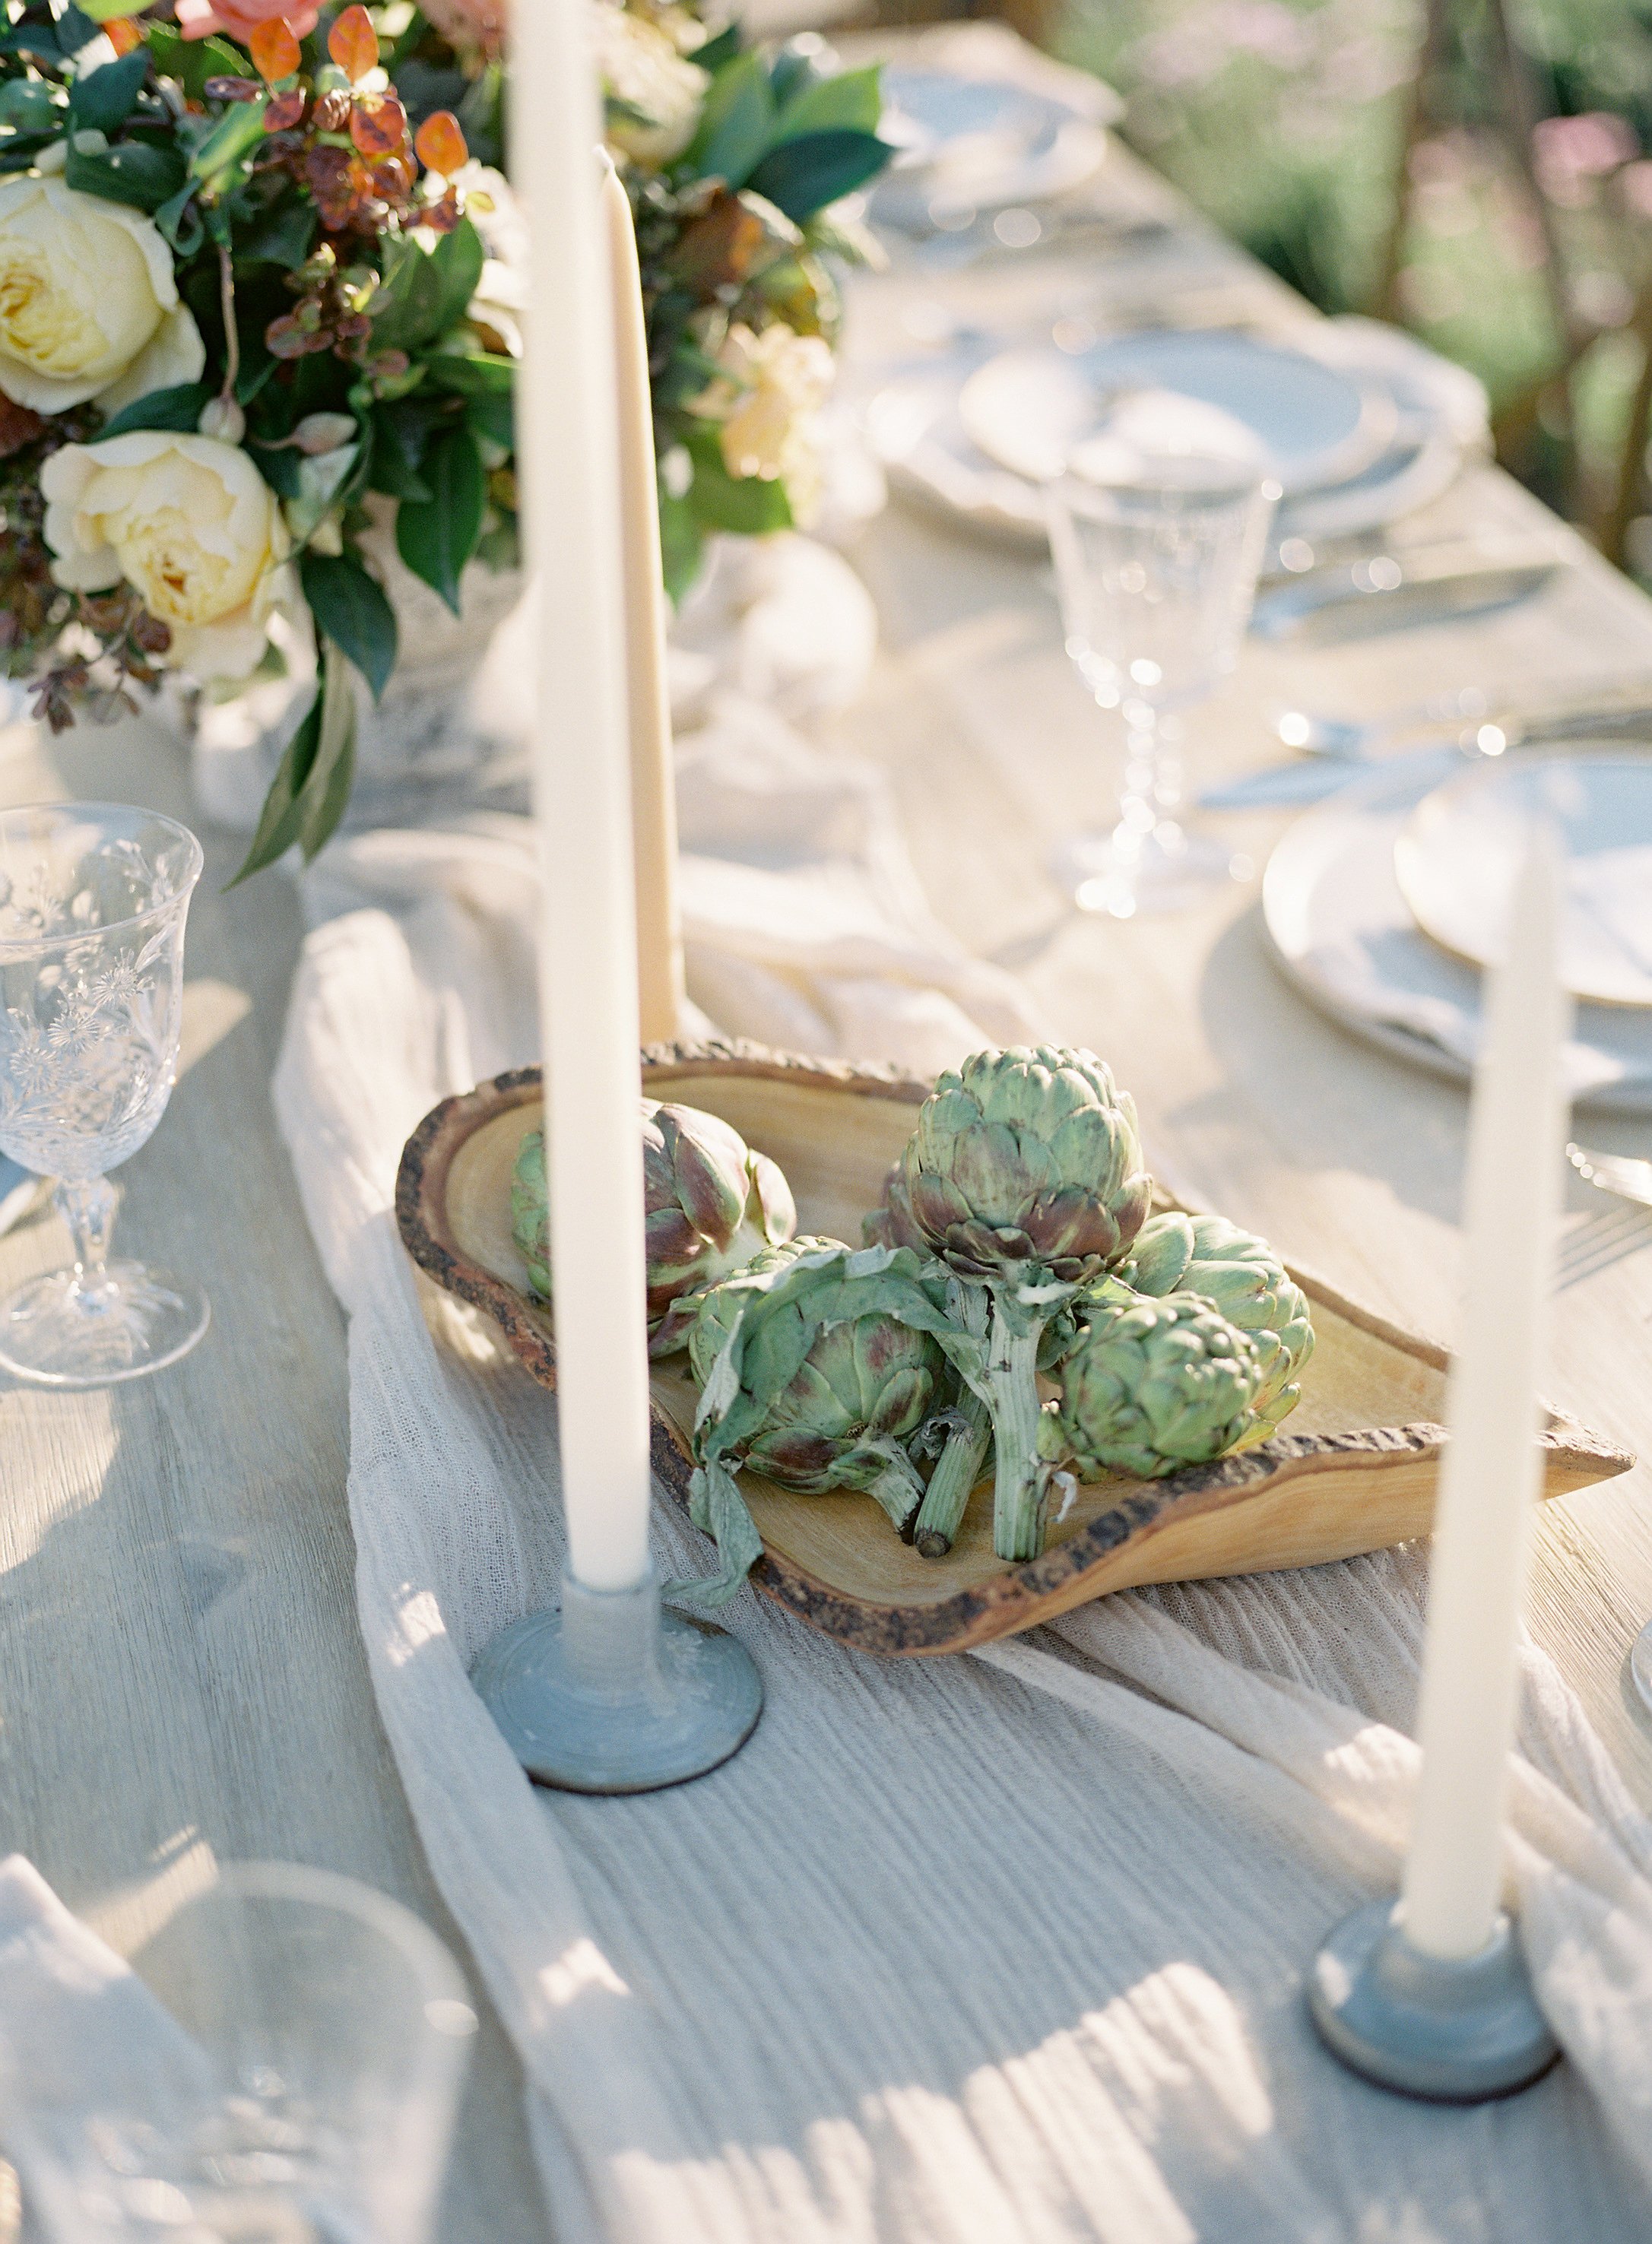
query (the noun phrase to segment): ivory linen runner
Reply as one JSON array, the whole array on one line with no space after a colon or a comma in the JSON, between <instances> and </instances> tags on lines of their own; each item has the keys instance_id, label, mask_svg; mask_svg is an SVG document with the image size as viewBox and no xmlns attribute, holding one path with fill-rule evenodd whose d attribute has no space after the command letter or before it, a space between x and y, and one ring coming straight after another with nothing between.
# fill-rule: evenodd
<instances>
[{"instance_id":1,"label":"ivory linen runner","mask_svg":"<svg viewBox=\"0 0 1652 2244\"><path fill-rule=\"evenodd\" d=\"M466 1666L495 1630L554 1595L560 1549L552 1404L457 1304L425 1302L393 1225L392 1186L403 1139L437 1098L533 1055L531 859L523 830L496 821L465 834L376 835L330 853L293 1001L275 1094L313 1232L349 1321L352 1516L361 1621L382 1713L433 1873L525 2067L532 2132L558 2238L661 2244L1149 2244L1644 2239L1652 2228L1652 1837L1551 1664L1531 1653L1509 1874L1543 2004L1572 2060L1522 2098L1465 2112L1412 2105L1363 2085L1323 2054L1304 2019L1301 1976L1317 1939L1342 1913L1394 1882L1415 1757L1409 1741L1425 1561L1414 1550L1296 1573L1112 1598L1035 1635L942 1661L877 1662L826 1641L748 1591L726 1612L762 1669L768 1707L752 1743L727 1767L679 1791L595 1801L532 1788L470 1689ZM721 1026L771 1033L774 1008L807 1006L832 1040L927 1069L1014 1026L1013 991L949 950L838 791L839 842L796 862L777 848L691 862L684 891L723 963ZM708 1549L660 1503L655 1562L665 1577L704 1570ZM712 763L789 800L748 734L708 747ZM747 878L796 885L780 951Z\"/></svg>"}]
</instances>

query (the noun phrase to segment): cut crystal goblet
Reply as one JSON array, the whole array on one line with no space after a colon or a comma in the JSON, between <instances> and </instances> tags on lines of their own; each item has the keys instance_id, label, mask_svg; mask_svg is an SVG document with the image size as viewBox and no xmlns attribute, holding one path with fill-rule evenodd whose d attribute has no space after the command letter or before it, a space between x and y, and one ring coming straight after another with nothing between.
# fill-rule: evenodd
<instances>
[{"instance_id":1,"label":"cut crystal goblet","mask_svg":"<svg viewBox=\"0 0 1652 2244\"><path fill-rule=\"evenodd\" d=\"M139 808L98 803L30 807L0 814L0 1152L58 1181L57 1201L75 1243L73 1267L32 1280L0 1302L0 1366L22 1378L64 1387L92 1387L137 1377L178 1360L202 1336L210 1318L206 1294L191 1281L107 1256L116 1197L106 1173L138 1150L156 1129L174 1082L179 1055L185 919L203 858L197 839L176 821Z\"/></svg>"}]
</instances>

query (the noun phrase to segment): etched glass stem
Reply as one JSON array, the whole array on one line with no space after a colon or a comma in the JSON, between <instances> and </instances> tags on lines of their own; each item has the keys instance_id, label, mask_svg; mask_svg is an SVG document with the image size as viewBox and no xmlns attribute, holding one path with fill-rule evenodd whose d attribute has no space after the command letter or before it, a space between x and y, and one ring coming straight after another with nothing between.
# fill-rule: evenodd
<instances>
[{"instance_id":1,"label":"etched glass stem","mask_svg":"<svg viewBox=\"0 0 1652 2244\"><path fill-rule=\"evenodd\" d=\"M77 1291L95 1293L105 1283L107 1258L117 1204L117 1192L105 1178L61 1181L56 1188L55 1201L71 1232L74 1249L73 1267Z\"/></svg>"}]
</instances>

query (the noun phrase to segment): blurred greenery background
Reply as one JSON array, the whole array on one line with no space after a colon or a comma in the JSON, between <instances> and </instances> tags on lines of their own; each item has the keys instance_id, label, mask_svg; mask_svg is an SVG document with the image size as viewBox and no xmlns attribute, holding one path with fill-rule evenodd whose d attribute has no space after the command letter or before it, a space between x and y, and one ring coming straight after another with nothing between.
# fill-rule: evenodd
<instances>
[{"instance_id":1,"label":"blurred greenery background","mask_svg":"<svg viewBox=\"0 0 1652 2244\"><path fill-rule=\"evenodd\" d=\"M1481 376L1490 392L1505 463L1642 578L1652 582L1652 510L1645 479L1648 345L1652 342L1652 0L1069 0L1043 17L1043 44L1108 79L1128 101L1126 137L1218 223L1326 311L1381 310Z\"/></svg>"}]
</instances>

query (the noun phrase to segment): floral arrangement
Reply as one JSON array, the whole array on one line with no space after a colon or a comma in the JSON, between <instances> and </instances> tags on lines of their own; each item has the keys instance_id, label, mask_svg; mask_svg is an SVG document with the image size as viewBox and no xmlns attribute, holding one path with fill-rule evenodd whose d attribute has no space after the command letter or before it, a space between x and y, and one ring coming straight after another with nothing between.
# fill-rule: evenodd
<instances>
[{"instance_id":1,"label":"floral arrangement","mask_svg":"<svg viewBox=\"0 0 1652 2244\"><path fill-rule=\"evenodd\" d=\"M486 234L504 183L477 165L450 112L410 117L367 10L352 4L325 25L307 0L179 0L176 23L141 12L144 0L87 0L86 8L0 0L0 647L8 676L32 681L37 712L53 726L118 713L173 668L208 691L231 693L284 667L281 643L315 642L318 687L273 783L241 875L298 844L311 855L335 827L349 794L355 700L348 666L381 693L396 660L396 619L363 542L389 533L403 562L457 610L460 574L474 554L503 564L516 553L511 437L512 325Z\"/></svg>"},{"instance_id":2,"label":"floral arrangement","mask_svg":"<svg viewBox=\"0 0 1652 2244\"><path fill-rule=\"evenodd\" d=\"M722 1571L698 1591L711 1603L732 1594L762 1550L736 1477L746 1466L796 1492L861 1490L924 1558L944 1558L991 1460L995 1552L1010 1562L1040 1555L1052 1511L1084 1480L1159 1478L1268 1439L1296 1405L1314 1339L1306 1298L1265 1241L1218 1216L1154 1215L1132 1100L1092 1052L1046 1046L979 1051L939 1079L864 1227L864 1246L795 1234L796 1207L782 1175L717 1117L642 1102L651 1354L687 1353L699 1395L692 1516L718 1543ZM525 1138L511 1185L512 1229L535 1291L551 1290L543 1248L548 1209L542 1139Z\"/></svg>"},{"instance_id":3,"label":"floral arrangement","mask_svg":"<svg viewBox=\"0 0 1652 2244\"><path fill-rule=\"evenodd\" d=\"M770 57L744 45L737 23L716 28L700 0L591 0L606 99L606 139L633 206L647 310L667 585L674 600L693 583L708 533L759 534L810 523L821 494L820 413L831 383L840 307L831 265L875 258L876 247L843 204L885 168L896 152L877 133L883 107L877 68L836 72L819 38L794 39ZM421 80L451 102L479 148L498 150L498 63L508 20L504 0L424 0L429 35L409 57Z\"/></svg>"}]
</instances>

